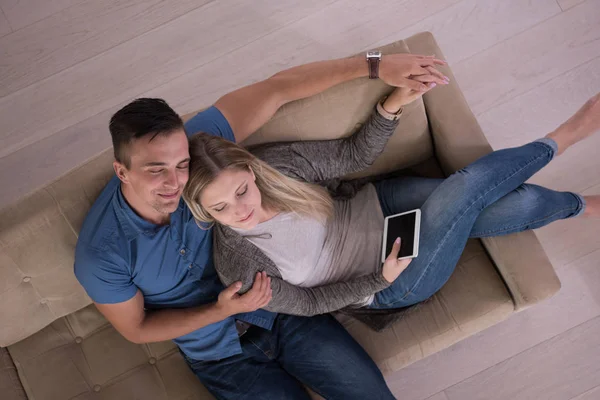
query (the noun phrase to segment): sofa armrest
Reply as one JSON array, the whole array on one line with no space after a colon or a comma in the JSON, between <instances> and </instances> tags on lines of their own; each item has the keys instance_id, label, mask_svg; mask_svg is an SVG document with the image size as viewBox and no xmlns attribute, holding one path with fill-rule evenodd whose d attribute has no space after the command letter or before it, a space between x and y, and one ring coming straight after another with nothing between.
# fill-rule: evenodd
<instances>
[{"instance_id":1,"label":"sofa armrest","mask_svg":"<svg viewBox=\"0 0 600 400\"><path fill-rule=\"evenodd\" d=\"M486 250L502 277L515 303L515 310L519 311L554 295L560 289L561 284L550 261L533 231L526 231L515 234L481 239Z\"/></svg>"},{"instance_id":2,"label":"sofa armrest","mask_svg":"<svg viewBox=\"0 0 600 400\"><path fill-rule=\"evenodd\" d=\"M423 99L429 121L436 156L445 174L449 175L492 151L492 150L459 87L449 67L441 67L442 72L448 76L452 82L448 85L439 87L425 95ZM506 236L481 239L483 244L503 279L514 300L516 310L520 310L551 296L559 290L560 282L540 243L533 232L523 232ZM439 59L444 57L432 34L427 31L413 36L405 40L411 52L428 55L435 54Z\"/></svg>"}]
</instances>

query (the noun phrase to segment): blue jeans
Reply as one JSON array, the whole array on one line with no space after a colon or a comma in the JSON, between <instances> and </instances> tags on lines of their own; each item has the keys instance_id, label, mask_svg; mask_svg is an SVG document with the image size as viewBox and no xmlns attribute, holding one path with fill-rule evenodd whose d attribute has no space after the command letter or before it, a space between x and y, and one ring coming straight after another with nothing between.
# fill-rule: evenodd
<instances>
[{"instance_id":1,"label":"blue jeans","mask_svg":"<svg viewBox=\"0 0 600 400\"><path fill-rule=\"evenodd\" d=\"M524 182L548 163L554 156L557 150L557 144L551 139L542 139L520 147L502 150L491 153L445 179L413 178L409 177L383 180L375 184L383 212L385 216L420 208L422 213L419 249L419 254L391 286L377 293L370 308L382 309L406 307L428 299L448 281L462 253L468 239L502 235L541 227L557 220L576 216L584 212L585 202L581 196L568 192L558 192Z\"/></svg>"},{"instance_id":2,"label":"blue jeans","mask_svg":"<svg viewBox=\"0 0 600 400\"><path fill-rule=\"evenodd\" d=\"M379 369L365 351L335 319L329 315L322 315L309 318L278 314L271 331L253 326L240 339L243 353L225 359L214 361L197 361L185 357L188 364L200 380L217 399L257 399L266 400L301 399L306 400L311 399L301 384L306 385L326 399L394 399Z\"/></svg>"}]
</instances>

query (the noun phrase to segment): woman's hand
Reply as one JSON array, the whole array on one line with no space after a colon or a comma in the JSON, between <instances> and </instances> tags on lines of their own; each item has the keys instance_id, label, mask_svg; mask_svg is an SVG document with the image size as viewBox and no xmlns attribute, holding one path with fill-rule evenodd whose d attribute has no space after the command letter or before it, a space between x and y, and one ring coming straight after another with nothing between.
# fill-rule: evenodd
<instances>
[{"instance_id":1,"label":"woman's hand","mask_svg":"<svg viewBox=\"0 0 600 400\"><path fill-rule=\"evenodd\" d=\"M388 112L394 114L398 113L401 108L406 105L414 101L438 85L435 83L428 83L426 91L418 91L403 87L396 88L386 99L382 105L383 108Z\"/></svg>"},{"instance_id":2,"label":"woman's hand","mask_svg":"<svg viewBox=\"0 0 600 400\"><path fill-rule=\"evenodd\" d=\"M384 263L382 273L384 277L389 283L393 283L398 277L408 266L411 263L412 259L408 259L398 260L398 256L400 249L401 241L398 237L395 242L389 255Z\"/></svg>"},{"instance_id":3,"label":"woman's hand","mask_svg":"<svg viewBox=\"0 0 600 400\"><path fill-rule=\"evenodd\" d=\"M436 66L443 66L448 64L444 61L433 56L425 56L409 54L387 54L382 57L380 67L379 76L386 84L397 87L404 87L419 91L424 91L427 89L426 84L430 83L447 84L449 80L446 76L436 69Z\"/></svg>"}]
</instances>

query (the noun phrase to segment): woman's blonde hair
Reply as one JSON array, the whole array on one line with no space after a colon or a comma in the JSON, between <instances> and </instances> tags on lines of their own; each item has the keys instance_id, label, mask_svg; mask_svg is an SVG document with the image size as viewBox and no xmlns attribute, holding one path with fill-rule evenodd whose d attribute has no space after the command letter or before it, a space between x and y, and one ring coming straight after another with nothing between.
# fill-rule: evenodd
<instances>
[{"instance_id":1,"label":"woman's blonde hair","mask_svg":"<svg viewBox=\"0 0 600 400\"><path fill-rule=\"evenodd\" d=\"M207 223L212 225L215 221L207 211L200 205L200 196L205 187L215 180L221 171L231 168L253 171L256 178L256 184L261 194L263 208L279 212L294 212L302 215L325 220L333 214L333 201L327 190L323 187L294 179L284 175L253 155L247 150L236 144L216 136L200 133L193 136L190 140L189 148L191 160L189 165L189 179L183 191L183 197L196 220L201 223Z\"/></svg>"}]
</instances>

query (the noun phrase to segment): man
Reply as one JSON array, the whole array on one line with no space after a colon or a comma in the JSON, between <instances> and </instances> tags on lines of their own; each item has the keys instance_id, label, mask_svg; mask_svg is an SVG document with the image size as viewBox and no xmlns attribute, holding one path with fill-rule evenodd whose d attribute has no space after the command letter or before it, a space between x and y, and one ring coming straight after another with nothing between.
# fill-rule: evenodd
<instances>
[{"instance_id":1,"label":"man","mask_svg":"<svg viewBox=\"0 0 600 400\"><path fill-rule=\"evenodd\" d=\"M211 231L197 226L181 195L188 178L189 153L187 135L202 131L240 142L263 125L283 104L319 93L334 85L369 74L374 78L378 75L388 84L423 90L432 83L444 84L448 81L434 66L444 64L432 56L399 55L371 55L369 63L360 57L311 63L281 72L264 81L240 89L224 96L211 107L195 116L184 126L180 118L164 101L157 99L138 99L118 111L111 119L110 126L115 155L114 168L116 176L110 181L90 210L81 230L76 249L75 264L76 276L100 311L125 338L138 344L172 339L178 345L189 365L206 387L219 399L308 399L302 383L328 399L393 398L379 370L366 353L330 315L308 318L273 314L259 309L269 303L271 293L269 277L258 274L251 290L242 295L237 294L239 283L223 289L212 264Z\"/></svg>"}]
</instances>

